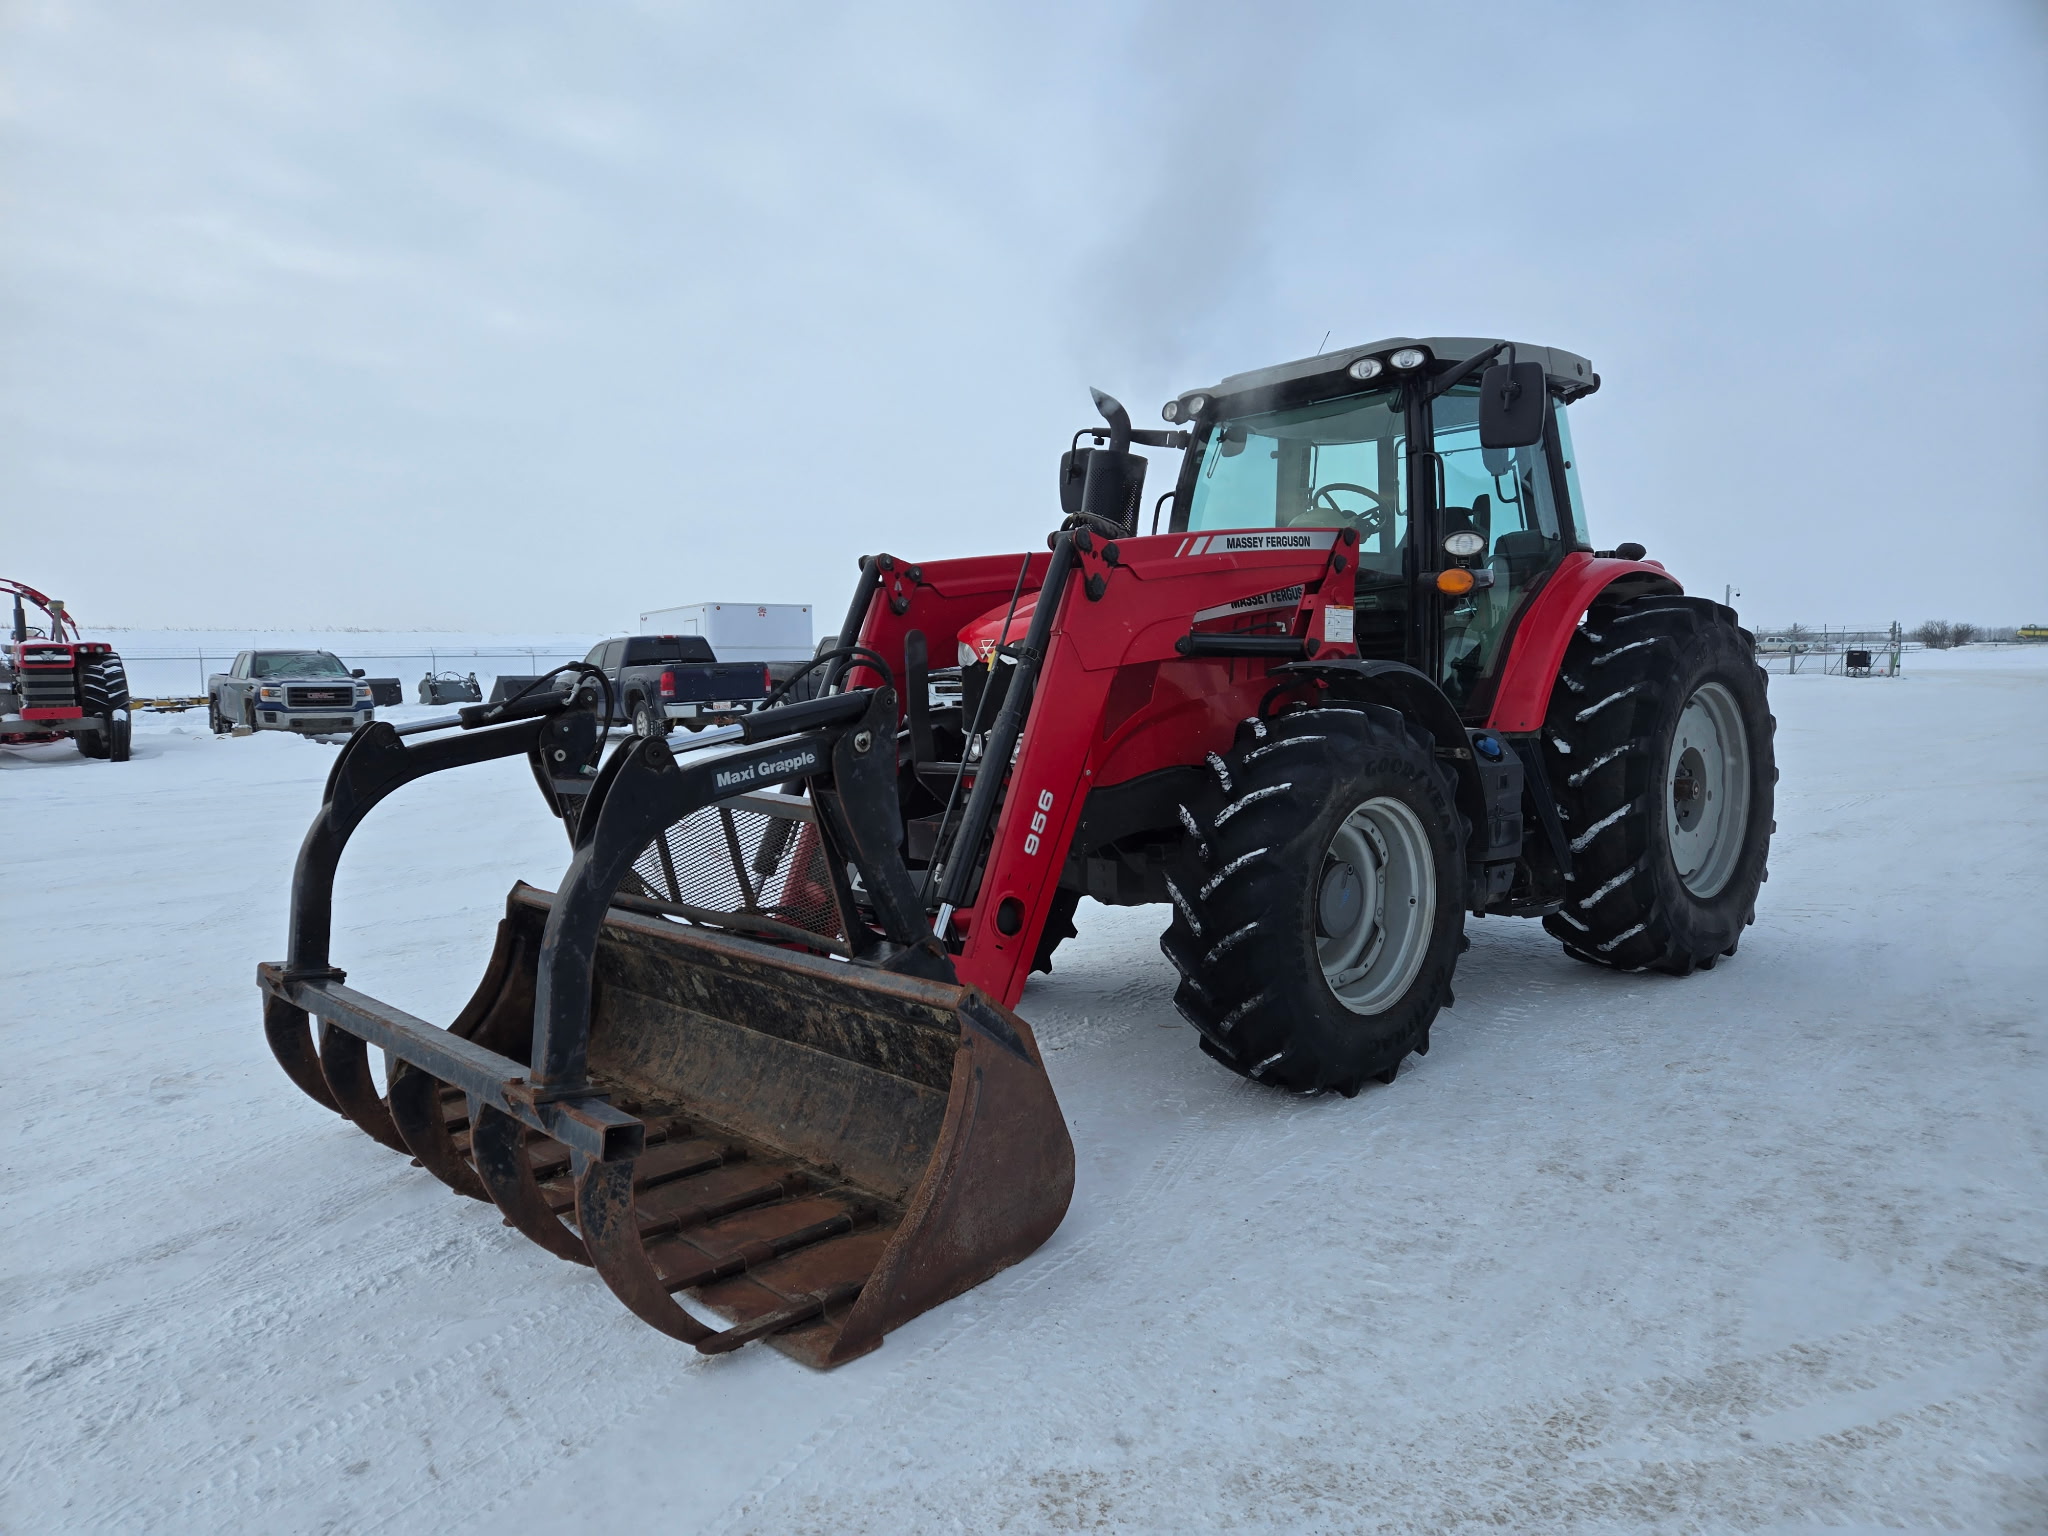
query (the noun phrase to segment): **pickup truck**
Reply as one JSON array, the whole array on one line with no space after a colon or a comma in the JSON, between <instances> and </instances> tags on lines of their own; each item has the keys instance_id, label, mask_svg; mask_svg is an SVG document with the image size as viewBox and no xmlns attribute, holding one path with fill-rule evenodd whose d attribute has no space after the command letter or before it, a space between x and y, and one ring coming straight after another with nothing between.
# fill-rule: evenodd
<instances>
[{"instance_id":1,"label":"pickup truck","mask_svg":"<svg viewBox=\"0 0 2048 1536\"><path fill-rule=\"evenodd\" d=\"M592 648L585 663L602 671L612 681L613 705L621 720L642 736L667 735L678 723L692 729L750 712L766 695L771 685L767 665L757 662L719 663L708 641L698 636L646 635L612 638Z\"/></svg>"},{"instance_id":2,"label":"pickup truck","mask_svg":"<svg viewBox=\"0 0 2048 1536\"><path fill-rule=\"evenodd\" d=\"M228 671L210 676L208 683L209 722L217 735L239 728L288 730L309 735L347 733L373 718L373 694L360 669L352 671L330 652L299 649L241 651Z\"/></svg>"}]
</instances>

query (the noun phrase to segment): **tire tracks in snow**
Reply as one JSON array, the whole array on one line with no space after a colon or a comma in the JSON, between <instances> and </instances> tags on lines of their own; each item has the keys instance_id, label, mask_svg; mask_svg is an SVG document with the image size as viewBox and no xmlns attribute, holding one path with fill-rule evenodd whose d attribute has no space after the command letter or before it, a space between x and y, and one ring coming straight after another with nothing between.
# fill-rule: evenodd
<instances>
[{"instance_id":1,"label":"tire tracks in snow","mask_svg":"<svg viewBox=\"0 0 2048 1536\"><path fill-rule=\"evenodd\" d=\"M1092 1257L1108 1268L1140 1242L1144 1223L1122 1219L1125 1212L1157 1210L1166 1194L1184 1182L1205 1151L1234 1156L1257 1132L1255 1124L1245 1123L1219 1147L1211 1126L1213 1111L1203 1111L1184 1123L1129 1192L1102 1211L1088 1234L1040 1263L1030 1260L947 1305L952 1308L974 1299L977 1303L912 1354L896 1361L893 1378L819 1427L704 1529L704 1536L738 1536L763 1510L776 1491L856 1424L867 1430L892 1429L908 1417L921 1418L975 1397L966 1387L931 1389L919 1370L1000 1315L1015 1315L1013 1307L1031 1293L1045 1291L1064 1273Z\"/></svg>"}]
</instances>

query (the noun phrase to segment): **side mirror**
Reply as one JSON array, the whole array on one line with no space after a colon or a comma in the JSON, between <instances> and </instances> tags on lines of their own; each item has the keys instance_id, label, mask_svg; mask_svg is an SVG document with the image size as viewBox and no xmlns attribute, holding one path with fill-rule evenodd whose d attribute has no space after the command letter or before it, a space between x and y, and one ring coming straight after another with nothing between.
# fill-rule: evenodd
<instances>
[{"instance_id":1,"label":"side mirror","mask_svg":"<svg viewBox=\"0 0 2048 1536\"><path fill-rule=\"evenodd\" d=\"M360 679L364 677L365 673L364 669L352 669L350 673L351 678Z\"/></svg>"},{"instance_id":2,"label":"side mirror","mask_svg":"<svg viewBox=\"0 0 2048 1536\"><path fill-rule=\"evenodd\" d=\"M1479 434L1482 450L1532 447L1542 442L1547 404L1543 365L1532 363L1493 364L1482 372L1480 384Z\"/></svg>"}]
</instances>

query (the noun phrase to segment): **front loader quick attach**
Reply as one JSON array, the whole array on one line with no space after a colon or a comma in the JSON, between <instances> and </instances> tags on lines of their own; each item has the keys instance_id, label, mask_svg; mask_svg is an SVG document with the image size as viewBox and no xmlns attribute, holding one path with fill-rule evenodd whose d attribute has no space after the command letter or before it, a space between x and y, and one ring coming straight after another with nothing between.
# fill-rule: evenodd
<instances>
[{"instance_id":1,"label":"front loader quick attach","mask_svg":"<svg viewBox=\"0 0 2048 1536\"><path fill-rule=\"evenodd\" d=\"M271 1049L301 1089L471 1197L494 1201L510 1223L554 1255L590 1264L638 1317L709 1354L761 1339L808 1365L829 1366L874 1349L889 1330L1033 1252L1060 1223L1072 1191L1073 1150L1029 1027L977 989L961 985L926 921L896 846L896 695L886 687L846 692L759 713L676 756L661 739L631 739L598 767L597 713L561 697L462 710L463 733L407 746L387 723L363 728L337 761L296 870L289 960L258 968ZM349 988L328 958L333 874L350 833L385 794L431 772L523 752L571 834L573 854L559 894L515 887L484 982L445 1030ZM755 851L753 881L735 840L735 865L756 911L722 932L673 920L702 910L662 898L634 867L701 811L733 830L737 814L774 824ZM680 1291L732 1323L716 1330L676 1301ZM388 1092L378 1095L367 1046L386 1052ZM808 799L760 792L795 780L808 784Z\"/></svg>"}]
</instances>

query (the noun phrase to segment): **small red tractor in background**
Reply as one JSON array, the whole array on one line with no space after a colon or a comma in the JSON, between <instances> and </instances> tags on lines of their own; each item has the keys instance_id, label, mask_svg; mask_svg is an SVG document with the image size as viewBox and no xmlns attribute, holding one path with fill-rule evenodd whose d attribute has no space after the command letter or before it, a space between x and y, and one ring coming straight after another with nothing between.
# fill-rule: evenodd
<instances>
[{"instance_id":1,"label":"small red tractor in background","mask_svg":"<svg viewBox=\"0 0 2048 1536\"><path fill-rule=\"evenodd\" d=\"M0 578L0 592L12 595L12 622L8 641L0 656L0 742L36 742L71 734L83 756L122 762L129 760L131 739L130 697L123 663L110 644L84 640L63 603L17 581ZM41 611L42 624L32 624L26 604Z\"/></svg>"},{"instance_id":2,"label":"small red tractor in background","mask_svg":"<svg viewBox=\"0 0 2048 1536\"><path fill-rule=\"evenodd\" d=\"M819 691L678 744L641 734L603 755L606 674L434 721L362 727L338 760L295 873L289 958L258 969L271 1048L305 1092L505 1216L548 1252L589 1264L644 1321L709 1353L758 1339L821 1366L873 1349L886 1331L1029 1253L1059 1224L1072 1190L1073 1149L1027 1022L1012 1011L1073 927L1079 900L1164 906L1177 1005L1215 1061L1274 1088L1354 1094L1429 1047L1473 915L1534 916L1579 960L1619 970L1702 971L1735 952L1765 873L1776 774L1764 678L1731 610L1684 592L1639 546L1591 547L1567 413L1600 383L1583 357L1497 339L1395 338L1233 377L1167 403L1168 430L1139 430L1107 395L1060 465L1063 523L1044 551L925 562L869 556L838 640L809 665ZM384 794L425 773L522 753L573 847L557 893L515 887L486 978L445 1030L348 988L328 957L333 873L348 835ZM1142 535L1143 448L1179 454L1175 483ZM390 1066L381 1093L366 1058L373 1043ZM714 1330L675 1293L734 1321Z\"/></svg>"}]
</instances>

